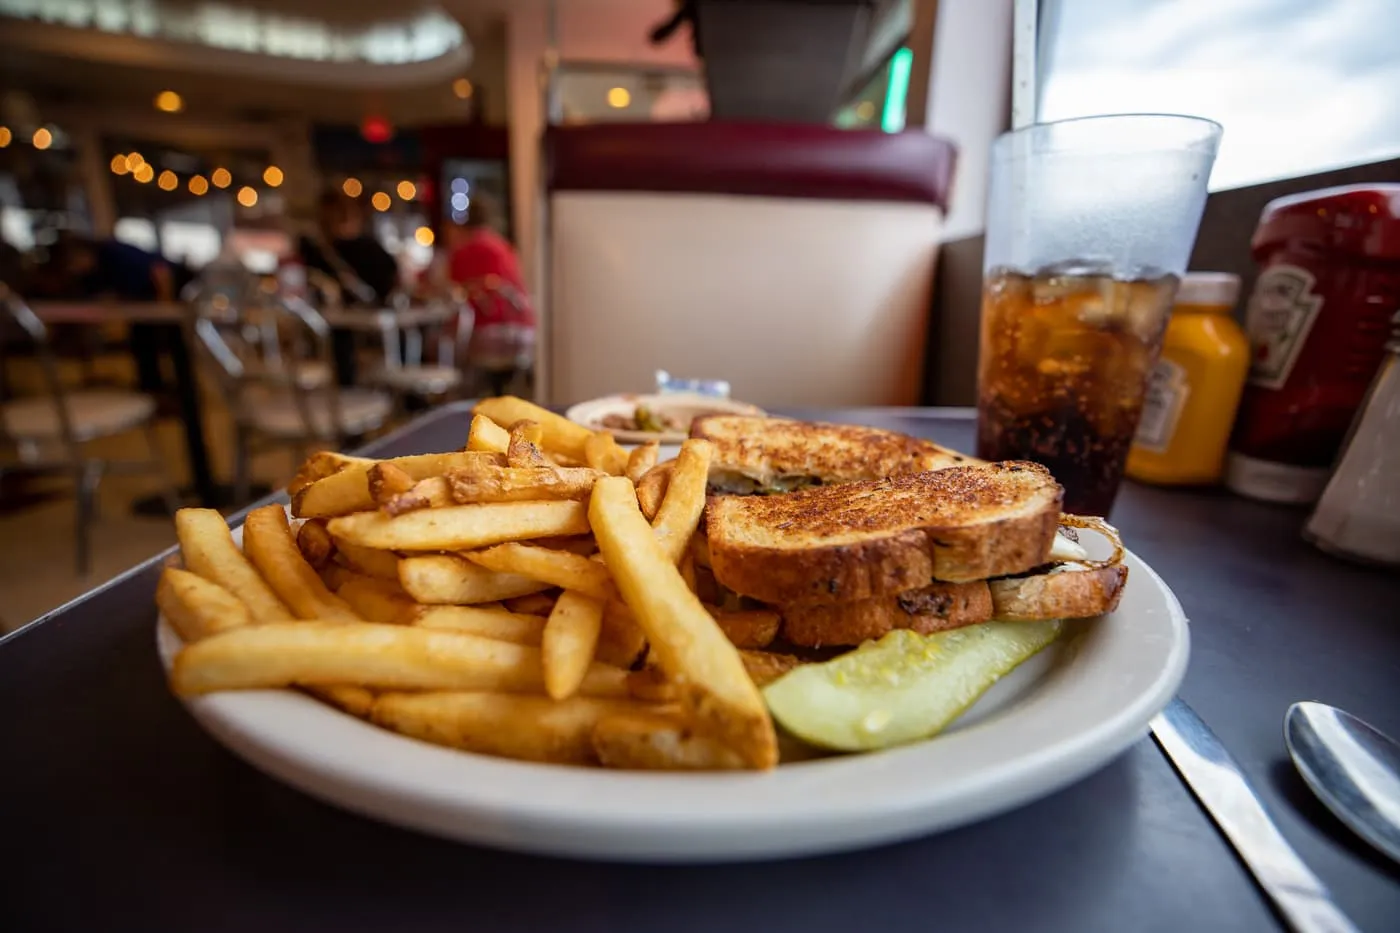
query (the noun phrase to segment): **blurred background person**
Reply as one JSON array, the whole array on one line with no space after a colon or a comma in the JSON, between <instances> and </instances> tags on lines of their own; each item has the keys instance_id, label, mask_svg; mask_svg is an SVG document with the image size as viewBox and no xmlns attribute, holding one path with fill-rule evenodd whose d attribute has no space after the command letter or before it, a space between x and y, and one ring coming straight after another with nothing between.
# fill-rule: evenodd
<instances>
[{"instance_id":1,"label":"blurred background person","mask_svg":"<svg viewBox=\"0 0 1400 933\"><path fill-rule=\"evenodd\" d=\"M535 339L536 315L530 301L515 248L498 232L501 216L497 203L485 192L477 192L471 197L463 224L450 233L446 272L450 281L463 289L475 313L475 321L466 363L486 380L492 394L504 394L518 375L529 370L532 364Z\"/></svg>"},{"instance_id":2,"label":"blurred background person","mask_svg":"<svg viewBox=\"0 0 1400 933\"><path fill-rule=\"evenodd\" d=\"M381 308L386 306L399 281L398 262L373 235L368 226L366 213L361 203L337 190L328 190L321 199L317 225L309 235L302 236L298 243L298 254L308 272L318 272L336 285L339 299L349 307ZM337 329L333 334L333 347L337 377L342 386L354 385L357 377L355 333Z\"/></svg>"}]
</instances>

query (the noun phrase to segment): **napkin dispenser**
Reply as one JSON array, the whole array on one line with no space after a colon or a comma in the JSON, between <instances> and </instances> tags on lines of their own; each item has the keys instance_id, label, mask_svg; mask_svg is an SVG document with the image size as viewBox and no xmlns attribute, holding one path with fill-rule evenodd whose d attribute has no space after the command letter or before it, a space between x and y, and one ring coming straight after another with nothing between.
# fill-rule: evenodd
<instances>
[{"instance_id":1,"label":"napkin dispenser","mask_svg":"<svg viewBox=\"0 0 1400 933\"><path fill-rule=\"evenodd\" d=\"M1367 395L1354 420L1333 474L1305 527L1304 536L1320 548L1343 557L1390 566L1400 566L1400 311L1392 319L1392 339Z\"/></svg>"}]
</instances>

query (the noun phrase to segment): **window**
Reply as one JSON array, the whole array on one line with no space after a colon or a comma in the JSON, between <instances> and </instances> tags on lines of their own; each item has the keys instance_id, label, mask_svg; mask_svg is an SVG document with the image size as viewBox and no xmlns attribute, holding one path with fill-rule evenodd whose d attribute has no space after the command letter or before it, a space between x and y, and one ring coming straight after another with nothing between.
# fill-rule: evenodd
<instances>
[{"instance_id":1,"label":"window","mask_svg":"<svg viewBox=\"0 0 1400 933\"><path fill-rule=\"evenodd\" d=\"M159 252L159 243L155 226L148 218L124 217L116 221L113 231L113 236L117 241L129 244L151 252Z\"/></svg>"},{"instance_id":2,"label":"window","mask_svg":"<svg viewBox=\"0 0 1400 933\"><path fill-rule=\"evenodd\" d=\"M1039 119L1043 121L1122 112L1170 112L1204 116L1222 123L1225 131L1210 185L1215 191L1400 156L1400 13L1392 0L1041 0Z\"/></svg>"},{"instance_id":3,"label":"window","mask_svg":"<svg viewBox=\"0 0 1400 933\"><path fill-rule=\"evenodd\" d=\"M165 258L174 261L182 261L191 268L198 269L217 258L222 246L221 237L217 228L211 224L172 220L161 223L161 239Z\"/></svg>"}]
</instances>

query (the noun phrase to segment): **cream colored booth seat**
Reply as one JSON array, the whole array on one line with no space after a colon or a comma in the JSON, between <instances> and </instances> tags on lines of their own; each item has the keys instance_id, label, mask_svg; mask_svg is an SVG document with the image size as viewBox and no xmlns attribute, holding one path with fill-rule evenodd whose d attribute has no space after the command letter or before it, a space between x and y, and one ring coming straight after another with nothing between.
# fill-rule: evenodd
<instances>
[{"instance_id":1,"label":"cream colored booth seat","mask_svg":"<svg viewBox=\"0 0 1400 933\"><path fill-rule=\"evenodd\" d=\"M792 153L766 158L759 152L749 165L718 179L704 172L704 157L696 160L697 191L644 189L684 187L685 178L635 181L622 166L617 176L571 187L567 167L554 169L559 183L549 198L548 281L541 358L541 394L550 402L567 403L614 392L651 390L658 367L677 375L730 380L734 396L766 407L915 404L918 400L931 291L943 212L941 202L861 177L852 185L850 173L879 174L882 164L832 167L772 186L776 194L762 193L765 174L782 174ZM816 127L823 134L871 137L883 134L855 134Z\"/></svg>"}]
</instances>

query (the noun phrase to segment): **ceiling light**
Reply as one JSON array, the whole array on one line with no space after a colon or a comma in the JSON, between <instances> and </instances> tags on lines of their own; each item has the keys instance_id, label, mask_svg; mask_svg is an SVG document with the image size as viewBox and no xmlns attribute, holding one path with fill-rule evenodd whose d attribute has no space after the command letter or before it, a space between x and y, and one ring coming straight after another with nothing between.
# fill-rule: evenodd
<instances>
[{"instance_id":1,"label":"ceiling light","mask_svg":"<svg viewBox=\"0 0 1400 933\"><path fill-rule=\"evenodd\" d=\"M153 167L147 163L142 163L133 170L133 178L140 183L149 183L154 179L155 173Z\"/></svg>"},{"instance_id":2,"label":"ceiling light","mask_svg":"<svg viewBox=\"0 0 1400 933\"><path fill-rule=\"evenodd\" d=\"M391 203L391 198L386 192L376 192L371 199L371 203L375 209L382 212L389 210Z\"/></svg>"},{"instance_id":3,"label":"ceiling light","mask_svg":"<svg viewBox=\"0 0 1400 933\"><path fill-rule=\"evenodd\" d=\"M134 151L126 155L126 162L129 169L134 172L141 166L145 164L145 158L138 152Z\"/></svg>"},{"instance_id":4,"label":"ceiling light","mask_svg":"<svg viewBox=\"0 0 1400 933\"><path fill-rule=\"evenodd\" d=\"M201 175L196 175L191 177L188 183L188 190L193 194L197 196L203 196L209 191L209 182Z\"/></svg>"},{"instance_id":5,"label":"ceiling light","mask_svg":"<svg viewBox=\"0 0 1400 933\"><path fill-rule=\"evenodd\" d=\"M360 196L363 190L362 182L353 177L349 177L343 182L342 189L345 195L352 198L356 198Z\"/></svg>"},{"instance_id":6,"label":"ceiling light","mask_svg":"<svg viewBox=\"0 0 1400 933\"><path fill-rule=\"evenodd\" d=\"M8 127L0 126L0 148L4 148L9 146L12 140L12 132Z\"/></svg>"},{"instance_id":7,"label":"ceiling light","mask_svg":"<svg viewBox=\"0 0 1400 933\"><path fill-rule=\"evenodd\" d=\"M236 196L238 203L246 208L250 208L256 205L258 200L258 195L255 189L248 186L244 186L238 191Z\"/></svg>"},{"instance_id":8,"label":"ceiling light","mask_svg":"<svg viewBox=\"0 0 1400 933\"><path fill-rule=\"evenodd\" d=\"M174 172L169 170L165 170L161 172L157 181L158 187L166 191L173 191L178 185L178 179Z\"/></svg>"},{"instance_id":9,"label":"ceiling light","mask_svg":"<svg viewBox=\"0 0 1400 933\"><path fill-rule=\"evenodd\" d=\"M631 101L631 94L627 89L619 86L611 88L607 93L607 101L608 105L616 109L620 109L628 107Z\"/></svg>"},{"instance_id":10,"label":"ceiling light","mask_svg":"<svg viewBox=\"0 0 1400 933\"><path fill-rule=\"evenodd\" d=\"M414 239L420 245L426 247L431 246L434 242L435 237L433 230L425 226L419 226L414 233Z\"/></svg>"},{"instance_id":11,"label":"ceiling light","mask_svg":"<svg viewBox=\"0 0 1400 933\"><path fill-rule=\"evenodd\" d=\"M157 94L154 100L154 106L159 110L166 113L176 113L182 111L184 104L182 97L172 90L164 90Z\"/></svg>"},{"instance_id":12,"label":"ceiling light","mask_svg":"<svg viewBox=\"0 0 1400 933\"><path fill-rule=\"evenodd\" d=\"M265 183L271 187L278 187L284 182L284 174L280 168L274 165L270 165L265 170L263 174L263 179Z\"/></svg>"},{"instance_id":13,"label":"ceiling light","mask_svg":"<svg viewBox=\"0 0 1400 933\"><path fill-rule=\"evenodd\" d=\"M453 81L452 86L453 93L457 98L465 100L470 98L474 91L473 83L468 79L463 76Z\"/></svg>"},{"instance_id":14,"label":"ceiling light","mask_svg":"<svg viewBox=\"0 0 1400 933\"><path fill-rule=\"evenodd\" d=\"M32 139L32 143L35 149L44 150L49 149L53 142L53 135L51 131L44 127L40 127L33 132Z\"/></svg>"},{"instance_id":15,"label":"ceiling light","mask_svg":"<svg viewBox=\"0 0 1400 933\"><path fill-rule=\"evenodd\" d=\"M405 201L410 201L415 198L417 191L416 187L412 181L404 180L399 182L396 188L399 197Z\"/></svg>"},{"instance_id":16,"label":"ceiling light","mask_svg":"<svg viewBox=\"0 0 1400 933\"><path fill-rule=\"evenodd\" d=\"M229 187L232 181L231 173L223 167L218 167L211 174L211 181L213 185L221 189Z\"/></svg>"},{"instance_id":17,"label":"ceiling light","mask_svg":"<svg viewBox=\"0 0 1400 933\"><path fill-rule=\"evenodd\" d=\"M118 154L112 157L110 164L110 168L113 173L119 175L124 175L131 171L131 166L126 156Z\"/></svg>"}]
</instances>

